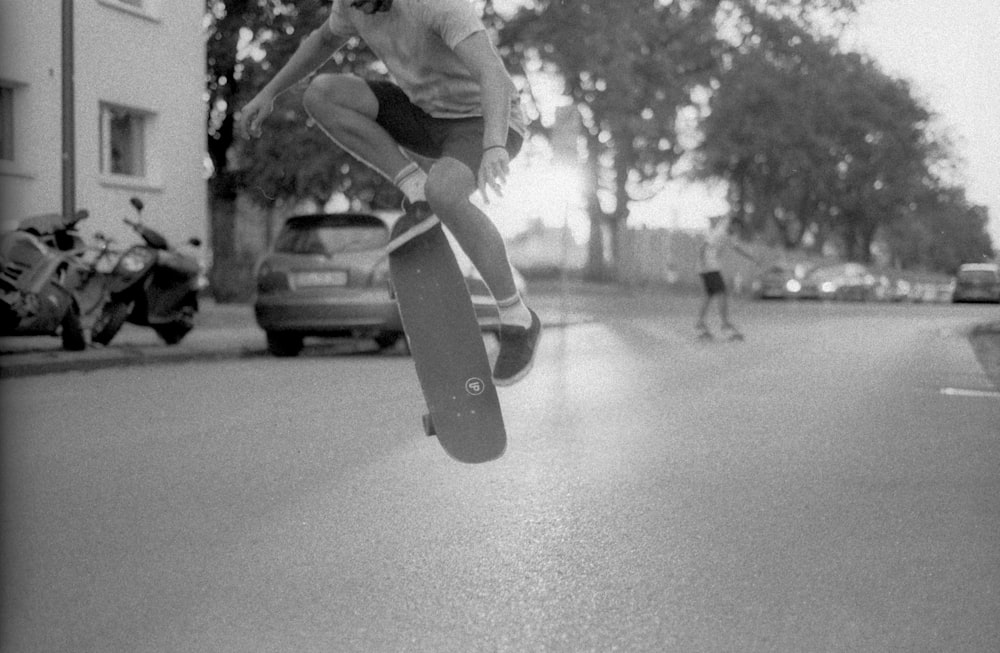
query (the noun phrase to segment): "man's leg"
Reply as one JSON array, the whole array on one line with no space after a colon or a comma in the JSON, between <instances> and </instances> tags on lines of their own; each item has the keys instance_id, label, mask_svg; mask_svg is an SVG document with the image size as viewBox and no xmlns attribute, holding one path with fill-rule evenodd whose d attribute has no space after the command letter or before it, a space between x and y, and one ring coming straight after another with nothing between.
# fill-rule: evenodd
<instances>
[{"instance_id":1,"label":"man's leg","mask_svg":"<svg viewBox=\"0 0 1000 653\"><path fill-rule=\"evenodd\" d=\"M303 97L303 104L307 112L317 123L328 137L350 154L395 184L406 196L406 214L394 226L388 249L393 249L433 227L439 220L428 211L424 190L427 175L418 165L403 154L397 141L377 121L380 110L380 101L367 82L357 76L334 74L317 76L310 84Z\"/></svg>"},{"instance_id":2,"label":"man's leg","mask_svg":"<svg viewBox=\"0 0 1000 653\"><path fill-rule=\"evenodd\" d=\"M712 296L706 292L701 303L696 324L696 328L706 328L707 326L706 320L708 311L712 300Z\"/></svg>"},{"instance_id":3,"label":"man's leg","mask_svg":"<svg viewBox=\"0 0 1000 653\"><path fill-rule=\"evenodd\" d=\"M481 275L495 298L499 301L517 296L518 292L515 285L502 236L490 218L471 202L470 197L477 187L474 174L466 165L452 158L442 158L433 165L429 173L426 188L428 202L435 213L452 233ZM525 307L518 323L523 326L530 324L530 317Z\"/></svg>"},{"instance_id":4,"label":"man's leg","mask_svg":"<svg viewBox=\"0 0 1000 653\"><path fill-rule=\"evenodd\" d=\"M318 75L310 84L303 95L303 104L308 114L316 121L327 136L354 157L399 186L413 184L413 192L406 194L422 193L423 174L410 159L405 156L392 136L376 122L379 110L379 101L365 80L356 76L336 74Z\"/></svg>"},{"instance_id":5,"label":"man's leg","mask_svg":"<svg viewBox=\"0 0 1000 653\"><path fill-rule=\"evenodd\" d=\"M434 212L449 229L479 272L497 302L501 319L500 348L494 370L494 381L499 385L510 385L522 379L531 369L540 334L541 324L536 314L528 309L520 295L514 281L503 238L490 218L471 202L470 197L477 188L475 174L463 163L451 157L444 157L436 162L429 171L426 187L427 200Z\"/></svg>"},{"instance_id":6,"label":"man's leg","mask_svg":"<svg viewBox=\"0 0 1000 653\"><path fill-rule=\"evenodd\" d=\"M732 327L729 319L728 300L728 291L723 291L718 293L719 311L721 322L723 328Z\"/></svg>"}]
</instances>

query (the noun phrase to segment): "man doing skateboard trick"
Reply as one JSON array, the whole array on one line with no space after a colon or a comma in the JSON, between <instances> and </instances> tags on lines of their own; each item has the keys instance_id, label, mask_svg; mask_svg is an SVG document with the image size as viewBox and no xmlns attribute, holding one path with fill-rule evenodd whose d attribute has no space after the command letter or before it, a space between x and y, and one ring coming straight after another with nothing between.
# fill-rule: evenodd
<instances>
[{"instance_id":1,"label":"man doing skateboard trick","mask_svg":"<svg viewBox=\"0 0 1000 653\"><path fill-rule=\"evenodd\" d=\"M353 37L360 37L385 65L395 82L366 80L349 74L325 74L314 77L302 98L307 111L334 143L391 181L404 193L404 214L393 227L389 246L390 252L443 222L481 274L496 300L501 321L499 353L492 373L496 385L510 385L522 379L532 366L541 328L538 316L526 306L515 285L503 240L491 219L470 201L477 189L488 203L488 190L500 194L508 176L510 158L520 150L526 129L515 87L470 0L333 0L328 20L307 36L287 63L242 110L238 121L245 136L258 136L277 96L314 72ZM407 155L409 151L434 162L426 171Z\"/></svg>"}]
</instances>

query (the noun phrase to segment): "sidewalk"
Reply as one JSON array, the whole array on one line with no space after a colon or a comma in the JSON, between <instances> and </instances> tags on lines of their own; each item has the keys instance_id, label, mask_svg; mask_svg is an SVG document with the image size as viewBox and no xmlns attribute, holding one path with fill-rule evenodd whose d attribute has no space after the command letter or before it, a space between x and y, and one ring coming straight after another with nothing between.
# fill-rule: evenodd
<instances>
[{"instance_id":1,"label":"sidewalk","mask_svg":"<svg viewBox=\"0 0 1000 653\"><path fill-rule=\"evenodd\" d=\"M181 343L171 346L164 345L151 329L126 324L108 347L90 345L86 351L74 352L62 350L59 338L51 336L13 337L0 338L0 379L70 371L85 371L105 368L182 362L246 358L266 355L265 335L254 320L252 304L218 304L210 299L204 299L194 328ZM538 313L546 329L571 324L592 321L593 317L573 306L578 302L567 301L558 282L538 284L530 293L530 304ZM601 288L583 290L578 283L570 282L565 289L568 296L601 291Z\"/></svg>"}]
</instances>

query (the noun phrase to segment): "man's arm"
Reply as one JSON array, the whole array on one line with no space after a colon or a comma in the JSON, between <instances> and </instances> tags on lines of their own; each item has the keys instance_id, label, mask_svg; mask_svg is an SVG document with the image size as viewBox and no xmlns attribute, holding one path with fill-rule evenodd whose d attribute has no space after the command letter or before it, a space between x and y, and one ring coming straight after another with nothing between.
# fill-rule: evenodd
<instances>
[{"instance_id":1,"label":"man's arm","mask_svg":"<svg viewBox=\"0 0 1000 653\"><path fill-rule=\"evenodd\" d=\"M239 115L239 128L244 137L259 137L262 124L272 111L274 100L280 95L321 66L341 47L346 43L347 38L335 36L324 23L304 39L290 59L253 99L244 106Z\"/></svg>"},{"instance_id":2,"label":"man's arm","mask_svg":"<svg viewBox=\"0 0 1000 653\"><path fill-rule=\"evenodd\" d=\"M734 250L748 260L759 266L763 263L755 257L752 253L745 249L735 242L731 242L731 245Z\"/></svg>"},{"instance_id":3,"label":"man's arm","mask_svg":"<svg viewBox=\"0 0 1000 653\"><path fill-rule=\"evenodd\" d=\"M484 124L483 158L478 175L479 190L486 199L485 189L487 185L500 195L509 171L509 156L503 146L507 141L511 101L516 92L516 88L499 56L493 48L485 29L472 34L457 44L453 49L479 83L482 95L481 101Z\"/></svg>"}]
</instances>

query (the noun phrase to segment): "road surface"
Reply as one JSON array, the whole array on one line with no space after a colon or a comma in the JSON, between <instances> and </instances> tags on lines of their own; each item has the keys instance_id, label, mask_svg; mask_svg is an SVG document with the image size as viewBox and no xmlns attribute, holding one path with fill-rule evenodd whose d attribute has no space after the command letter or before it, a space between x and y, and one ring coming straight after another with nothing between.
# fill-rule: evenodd
<instances>
[{"instance_id":1,"label":"road surface","mask_svg":"<svg viewBox=\"0 0 1000 653\"><path fill-rule=\"evenodd\" d=\"M421 397L409 359L402 355L331 355L319 349L290 361L264 358L61 374L4 380L3 652L508 651L998 651L1000 644L1000 398L977 365L962 330L990 313L980 308L790 304L738 304L748 342L701 344L691 337L689 304L677 309L668 297L631 310L617 299L596 297L593 321L546 331L535 370L526 381L502 392L510 440L505 458L485 466L460 466L421 433Z\"/></svg>"}]
</instances>

